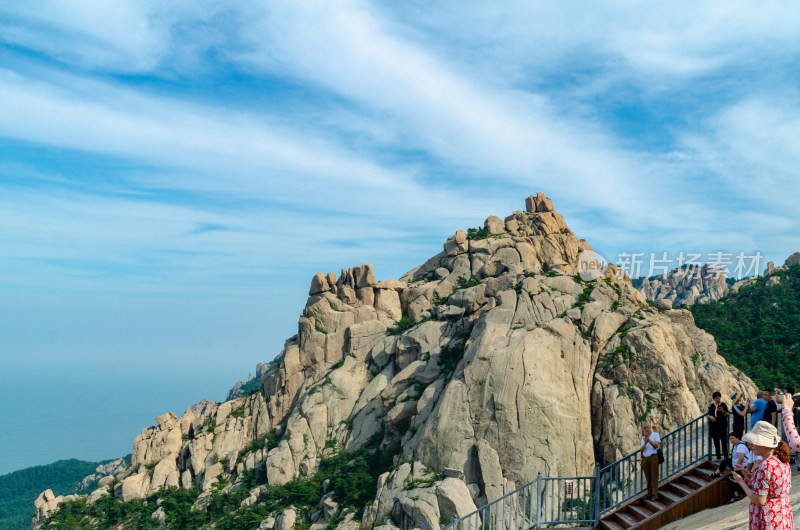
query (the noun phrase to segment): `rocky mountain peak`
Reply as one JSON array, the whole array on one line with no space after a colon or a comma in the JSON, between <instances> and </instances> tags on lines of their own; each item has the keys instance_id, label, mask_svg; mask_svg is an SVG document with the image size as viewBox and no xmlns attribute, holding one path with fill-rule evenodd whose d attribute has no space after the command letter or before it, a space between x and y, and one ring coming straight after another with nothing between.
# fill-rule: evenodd
<instances>
[{"instance_id":1,"label":"rocky mountain peak","mask_svg":"<svg viewBox=\"0 0 800 530\"><path fill-rule=\"evenodd\" d=\"M773 261L768 262L765 270L763 276L768 276L780 270L785 270L793 265L800 264L800 252L796 252L787 257L787 258L782 266L776 267Z\"/></svg>"},{"instance_id":2,"label":"rocky mountain peak","mask_svg":"<svg viewBox=\"0 0 800 530\"><path fill-rule=\"evenodd\" d=\"M642 279L638 288L647 299L657 302L664 300L671 302L674 306L683 305L690 305L718 300L729 292L725 271L707 264L700 266L684 266L656 276Z\"/></svg>"},{"instance_id":3,"label":"rocky mountain peak","mask_svg":"<svg viewBox=\"0 0 800 530\"><path fill-rule=\"evenodd\" d=\"M592 247L571 232L548 198L540 193L525 200L526 208L504 218L489 216L482 227L458 231L444 242L442 251L396 280L377 281L369 263L334 273L315 273L295 336L287 340L280 355L261 372L260 391L219 404L207 402L189 408L181 417L167 412L135 439L131 466L92 496L114 495L120 502L162 494L171 486L199 492L193 508L213 513L216 494L236 500L236 513L250 513L266 498L272 499L263 528L287 530L299 519L319 530L330 523L340 528L409 527L437 530L440 519L464 514L538 476L590 475L596 465L609 462L639 447L639 423L646 417L663 433L698 416L714 391L755 393L753 383L718 356L713 338L696 327L689 311L653 307L613 265L591 282L578 276L578 253ZM313 504L285 506L265 494L272 488L317 476L342 451L385 463L372 465L374 492L360 506L347 505L323 486ZM238 498L246 485L251 496ZM248 480L260 476L257 488ZM41 511L38 522L52 514ZM349 456L335 461L358 462Z\"/></svg>"}]
</instances>

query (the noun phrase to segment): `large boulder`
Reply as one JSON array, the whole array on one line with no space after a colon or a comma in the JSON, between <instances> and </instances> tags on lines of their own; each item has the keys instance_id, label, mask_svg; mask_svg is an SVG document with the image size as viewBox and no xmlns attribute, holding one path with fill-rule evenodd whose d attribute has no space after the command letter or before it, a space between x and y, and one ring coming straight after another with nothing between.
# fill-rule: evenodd
<instances>
[{"instance_id":1,"label":"large boulder","mask_svg":"<svg viewBox=\"0 0 800 530\"><path fill-rule=\"evenodd\" d=\"M455 478L446 478L436 487L436 492L440 515L443 520L449 521L456 517L462 517L474 512L477 508L471 497L471 493L464 482Z\"/></svg>"}]
</instances>

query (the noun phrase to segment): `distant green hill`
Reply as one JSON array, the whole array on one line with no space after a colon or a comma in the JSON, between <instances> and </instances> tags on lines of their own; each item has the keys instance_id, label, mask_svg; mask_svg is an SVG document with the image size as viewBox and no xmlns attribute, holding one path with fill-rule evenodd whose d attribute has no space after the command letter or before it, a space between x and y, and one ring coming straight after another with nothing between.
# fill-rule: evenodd
<instances>
[{"instance_id":1,"label":"distant green hill","mask_svg":"<svg viewBox=\"0 0 800 530\"><path fill-rule=\"evenodd\" d=\"M64 495L72 493L76 487L84 477L93 473L99 464L73 459L68 460L61 460L51 464L28 468L0 476L0 530L14 530L27 529L30 524L34 511L33 502L41 492L47 489L52 489L55 495Z\"/></svg>"},{"instance_id":2,"label":"distant green hill","mask_svg":"<svg viewBox=\"0 0 800 530\"><path fill-rule=\"evenodd\" d=\"M765 278L758 278L753 284L743 287L736 293L731 293L715 302L694 305L688 308L694 315L697 325L713 335L718 345L718 351L727 361L743 371L761 388L790 385L800 389L800 313L800 265L794 265L787 269L778 271ZM774 278L780 279L776 285Z\"/></svg>"}]
</instances>

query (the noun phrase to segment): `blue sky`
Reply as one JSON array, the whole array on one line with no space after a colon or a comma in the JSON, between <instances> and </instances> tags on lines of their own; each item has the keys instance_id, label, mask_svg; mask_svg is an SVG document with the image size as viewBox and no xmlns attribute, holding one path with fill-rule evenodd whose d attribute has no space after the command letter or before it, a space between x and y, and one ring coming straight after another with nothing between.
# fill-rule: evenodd
<instances>
[{"instance_id":1,"label":"blue sky","mask_svg":"<svg viewBox=\"0 0 800 530\"><path fill-rule=\"evenodd\" d=\"M800 248L797 206L800 159L800 8L785 2L468 2L176 1L32 1L0 4L0 358L5 379L33 383L6 387L16 415L45 413L30 392L50 403L45 414L93 413L91 401L70 398L100 380L120 383L100 392L112 434L103 451L87 448L77 457L100 458L126 453L142 424L139 415L126 424L116 416L134 410L145 419L207 397L218 400L258 362L272 359L295 329L313 273L373 262L378 279L395 278L432 255L455 230L480 225L489 214L504 216L524 206L523 198L540 190L550 196L573 230L611 260L620 252L759 252L776 263ZM0 463L0 472L55 459L57 436L33 435L20 419L18 433L0 438L1 449L34 445L30 456ZM80 432L101 433L104 421L87 421Z\"/></svg>"}]
</instances>

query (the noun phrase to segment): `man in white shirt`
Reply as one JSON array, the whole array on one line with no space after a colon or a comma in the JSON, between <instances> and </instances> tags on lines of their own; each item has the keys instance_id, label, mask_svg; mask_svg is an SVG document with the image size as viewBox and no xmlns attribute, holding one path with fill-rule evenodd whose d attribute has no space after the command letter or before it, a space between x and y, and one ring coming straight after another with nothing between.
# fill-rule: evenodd
<instances>
[{"instance_id":1,"label":"man in white shirt","mask_svg":"<svg viewBox=\"0 0 800 530\"><path fill-rule=\"evenodd\" d=\"M729 436L732 447L731 456L731 467L735 470L740 473L748 466L750 458L753 453L748 447L746 443L742 442L739 436L734 432ZM733 481L733 501L739 500L744 497L744 493L740 486ZM720 465L720 471L726 470Z\"/></svg>"},{"instance_id":2,"label":"man in white shirt","mask_svg":"<svg viewBox=\"0 0 800 530\"><path fill-rule=\"evenodd\" d=\"M744 467L748 464L749 456L750 451L745 443L740 440L739 436L734 432L729 435L729 439L732 449L730 458L723 459L720 463L718 470L714 472L714 476L718 476L729 468L737 470Z\"/></svg>"},{"instance_id":3,"label":"man in white shirt","mask_svg":"<svg viewBox=\"0 0 800 530\"><path fill-rule=\"evenodd\" d=\"M729 436L733 449L731 458L733 470L738 466L742 467L745 466L748 459L750 451L745 443L740 440L734 433Z\"/></svg>"},{"instance_id":4,"label":"man in white shirt","mask_svg":"<svg viewBox=\"0 0 800 530\"><path fill-rule=\"evenodd\" d=\"M661 442L659 434L653 431L649 421L642 424L643 433L640 450L642 454L642 467L647 483L647 493L649 500L658 501L658 492L659 466L657 452Z\"/></svg>"}]
</instances>

